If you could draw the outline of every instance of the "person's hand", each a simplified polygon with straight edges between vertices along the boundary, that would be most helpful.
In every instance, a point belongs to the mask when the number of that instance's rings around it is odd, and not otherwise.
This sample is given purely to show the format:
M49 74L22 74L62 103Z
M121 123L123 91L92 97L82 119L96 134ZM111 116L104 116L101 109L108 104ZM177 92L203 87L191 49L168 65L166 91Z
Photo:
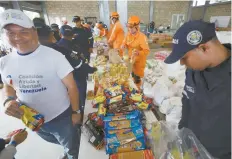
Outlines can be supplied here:
M10 100L12 101L8 101L5 105L4 110L5 114L10 115L8 116L12 116L16 118L21 119L21 118L24 113L19 107L19 103L15 100Z
M15 141L17 145L16 146L20 144L24 141L26 140L24 139L26 139L28 134L27 131L23 130L17 133L11 137L11 141Z
M93 48L89 48L88 52L91 53L93 53Z
M78 114L72 114L72 121L73 125L81 124L81 114L77 113Z

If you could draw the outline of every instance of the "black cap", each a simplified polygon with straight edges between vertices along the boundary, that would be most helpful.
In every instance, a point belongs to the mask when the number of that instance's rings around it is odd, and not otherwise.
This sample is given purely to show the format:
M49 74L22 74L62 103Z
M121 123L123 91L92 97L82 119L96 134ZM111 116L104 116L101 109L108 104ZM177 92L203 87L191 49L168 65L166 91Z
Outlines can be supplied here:
M45 22L45 20L41 18L34 18L33 21L35 28L40 28L46 25Z
M55 29L59 29L59 26L57 24L53 23L52 25L51 23L51 28L57 30Z
M195 21L191 21L187 22L180 27L175 34L173 38L173 46L172 53L165 59L165 63L170 64L174 63L181 59L187 52L196 48L201 44L203 44L209 41L213 38L216 37L215 26L215 24L213 23L209 23L199 20L193 20Z
M39 28L37 28L37 32L39 37L46 37L52 32L53 32L51 28L47 25L45 25Z
M78 16L74 16L72 22L76 22L81 21L81 18Z
M60 33L64 36L73 36L72 27L68 25L63 25L60 29Z

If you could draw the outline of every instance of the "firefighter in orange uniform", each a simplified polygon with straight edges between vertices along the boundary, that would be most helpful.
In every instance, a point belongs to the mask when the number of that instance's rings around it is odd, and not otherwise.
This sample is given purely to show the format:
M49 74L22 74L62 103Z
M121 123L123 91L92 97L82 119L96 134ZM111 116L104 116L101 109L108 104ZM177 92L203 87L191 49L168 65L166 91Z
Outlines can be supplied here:
M111 23L113 24L112 29L111 31L110 29L110 36L108 42L108 43L111 47L112 45L114 49L118 49L119 50L119 54L122 58L123 54L123 51L121 50L121 46L124 39L124 32L123 27L120 22L119 19L119 14L116 12L112 12L110 17L111 19Z
M131 16L128 20L127 26L128 28L128 33L125 38L121 47L123 49L127 48L128 50L129 60L130 58L133 64L132 75L134 82L140 90L142 82L142 78L144 77L144 73L146 62L146 58L150 51L148 44L146 35L145 35L141 32L140 31L139 25L140 23L140 18L137 16Z

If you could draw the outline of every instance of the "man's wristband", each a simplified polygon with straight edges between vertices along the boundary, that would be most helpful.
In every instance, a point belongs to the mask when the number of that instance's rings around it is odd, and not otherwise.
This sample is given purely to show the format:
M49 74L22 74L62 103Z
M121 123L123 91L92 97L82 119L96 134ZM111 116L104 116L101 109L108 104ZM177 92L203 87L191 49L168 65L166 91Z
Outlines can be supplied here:
M10 141L9 145L11 145L15 147L17 146L17 142L13 140L14 141Z
M8 98L4 101L3 105L4 107L6 103L13 100L16 100L16 98L12 96L8 96Z

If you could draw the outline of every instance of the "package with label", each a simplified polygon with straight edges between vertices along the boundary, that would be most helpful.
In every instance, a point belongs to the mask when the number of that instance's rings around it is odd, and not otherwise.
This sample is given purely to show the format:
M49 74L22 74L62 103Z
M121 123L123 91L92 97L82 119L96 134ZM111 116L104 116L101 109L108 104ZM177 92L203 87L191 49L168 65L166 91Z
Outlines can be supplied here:
M98 96L93 99L92 104L94 108L98 108L99 104L104 103L106 99L105 96L101 95L103 96Z
M145 102L137 102L139 103L134 103L134 106L138 109L143 110L147 110L151 109L153 105L151 104L149 104Z
M107 116L111 116L120 115L128 114L128 112L130 112L134 110L135 110L133 106L131 104L133 103L128 100L124 100L126 101L119 101L121 102L111 104L107 106Z
M97 112L93 112L93 113L88 114L88 119L93 122L95 126L100 128L101 130L103 128L104 124L103 120L99 117Z
M111 121L126 120L139 119L140 115L140 111L136 110L135 110L131 112L129 112L126 114L122 115L108 116L108 115L103 118L103 120L104 122Z
M105 109L104 104L99 104L98 111L98 116L100 117L104 117L106 114L106 107Z
M141 125L140 121L137 119L135 120L125 120L115 121L105 122L105 126L104 126L106 130L112 130L121 129L130 128L137 127Z
M82 131L84 135L88 138L89 143L94 147L99 150L100 149L104 147L104 135L103 130L96 128L94 124L89 120L88 119L82 128Z
M123 153L119 153L111 155L110 154L110 159L154 159L153 154L151 150L144 150L140 151L128 152Z
M44 116L35 110L21 103L20 102L19 107L22 111L23 110L24 113L22 117L21 118L22 122L29 128L33 131L38 131L43 124L45 120L44 121Z
M141 139L135 140L133 141L120 146L119 147L111 145L111 146L106 145L106 153L109 154L121 153L126 152L138 151L143 150L146 148L145 142L144 138L139 138Z
M121 95L125 92L122 91L121 85L116 85L110 88L108 88L104 90L105 96L108 98L110 98Z
M132 141L137 140L141 138L144 138L144 134L142 126L140 125L141 126L126 129L114 130L112 130L106 131L106 142L109 147L115 146L116 147L123 145Z
M126 94L122 94L117 96L116 96L112 98L110 98L106 100L106 104L109 104L107 105L115 103L126 100Z

